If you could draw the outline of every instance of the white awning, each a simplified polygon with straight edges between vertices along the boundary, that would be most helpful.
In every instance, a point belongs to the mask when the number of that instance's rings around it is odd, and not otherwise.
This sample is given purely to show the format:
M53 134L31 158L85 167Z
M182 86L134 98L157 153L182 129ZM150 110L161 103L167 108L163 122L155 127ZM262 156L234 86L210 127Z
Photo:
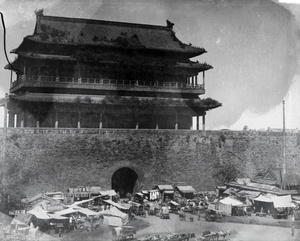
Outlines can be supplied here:
M103 216L104 218L103 223L109 226L119 227L123 226L123 223L121 218L117 217L107 216Z
M234 199L230 197L227 197L219 201L220 203L228 205L237 206L243 206L243 203L241 201Z
M285 196L276 196L271 198L274 204L275 209L276 208L280 208L291 207L293 208L297 206L292 202L292 200L291 195L287 195Z
M74 205L78 205L88 202L93 201L94 198L90 199L88 199L74 202L71 206Z
M116 190L108 190L106 191L102 191L98 192L101 194L99 195L106 196L108 195L109 196L116 196L117 195L115 191Z
M50 218L46 211L41 208L42 207L37 206L36 207L26 213L28 213L34 215L36 218L41 219L50 219L51 217Z
M53 213L46 213L51 217L49 218L54 219L61 220L68 219L68 217L64 217L56 213L51 214Z
M68 208L60 211L55 212L60 215L65 215L77 212L77 211L72 208Z
M120 209L121 209L125 210L130 208L123 206L122 205L112 201L113 200L102 200L105 202L116 207Z
M272 203L273 202L271 198L272 197L268 197L266 196L261 194L261 196L260 194L257 198L253 199L254 201L263 202Z

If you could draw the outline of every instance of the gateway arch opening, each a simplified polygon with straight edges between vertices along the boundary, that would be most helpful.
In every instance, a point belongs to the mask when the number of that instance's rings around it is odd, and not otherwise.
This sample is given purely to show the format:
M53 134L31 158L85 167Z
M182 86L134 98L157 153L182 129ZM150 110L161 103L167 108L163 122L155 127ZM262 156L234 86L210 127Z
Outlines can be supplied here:
M113 174L112 179L112 189L113 189L120 194L120 197L125 198L127 193L128 193L132 194L137 181L138 177L137 173L133 170L130 168L124 167L119 169Z

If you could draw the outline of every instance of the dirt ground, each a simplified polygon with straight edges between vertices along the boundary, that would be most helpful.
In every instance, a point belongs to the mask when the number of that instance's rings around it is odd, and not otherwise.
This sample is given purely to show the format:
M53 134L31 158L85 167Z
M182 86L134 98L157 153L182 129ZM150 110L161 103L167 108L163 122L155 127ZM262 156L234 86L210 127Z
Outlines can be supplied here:
M235 223L231 221L239 221L230 219L227 223L226 218L221 222L205 222L203 215L199 222L194 215L187 214L186 221L180 221L178 215L174 214L170 214L170 219L161 219L155 216L147 216L146 218L136 217L135 221L129 224L137 227L137 231L136 238L141 238L147 235L166 233L195 233L197 239L204 231L208 231L207 230L216 232L222 230L231 230L231 235L226 237L225 241L289 241L300 240L300 230L299 225L295 225L295 235L291 237L291 223L289 220L283 221L274 220L272 217L256 218L258 217L239 217L246 223ZM102 226L99 230L89 232L76 230L68 233L64 233L62 238L57 236L59 235L55 233L54 237L43 234L39 237L39 241L88 241L107 241L112 240L112 233L110 228L106 226ZM248 224L253 219L257 219L256 224ZM194 221L190 222L190 216L194 216ZM282 221L285 222L283 226L286 227L274 226L275 225L282 225ZM263 225L263 223L273 224L273 226Z
M151 224L150 226L144 229L137 232L137 238L148 234L155 233L195 233L197 239L205 230L214 231L227 230L231 230L231 235L226 237L226 240L235 241L285 241L300 240L300 230L296 228L294 237L291 236L291 228L278 227L274 226L259 225L245 224L241 224L229 222L206 222L203 217L200 221L189 222L188 215L186 221L179 221L178 215L171 214L170 220L162 220L157 217L152 216L148 216L147 219Z
M194 222L191 222L189 218L191 215L187 214L186 221L180 221L178 215L171 214L169 219L161 219L155 216L147 216L146 218L138 217L133 225L140 224L143 228L137 231L136 238L141 238L147 235L165 233L195 233L197 239L204 231L210 230L209 231L231 230L231 235L226 237L225 241L287 241L300 240L300 229L296 229L293 238L291 235L291 228L283 227L262 225L248 224L244 224L229 222L206 222L203 216L200 221L194 218ZM88 241L101 240L106 241L111 239L111 232L107 227L103 227L99 230L90 232L85 231L81 232L75 231L66 234L61 238L56 237L56 240L67 241L79 241L84 240ZM50 240L45 237L39 241L48 240ZM276 221L269 217L269 222ZM148 225L144 224L148 223Z

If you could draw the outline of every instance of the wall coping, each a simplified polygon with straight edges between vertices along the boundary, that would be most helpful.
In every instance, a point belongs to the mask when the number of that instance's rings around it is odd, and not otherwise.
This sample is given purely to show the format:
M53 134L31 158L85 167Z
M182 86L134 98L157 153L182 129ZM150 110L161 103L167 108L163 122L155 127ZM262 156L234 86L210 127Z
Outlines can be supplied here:
M199 134L203 135L217 133L230 133L234 135L259 135L264 136L266 135L279 136L283 135L283 132L275 131L269 131L253 130L247 131L227 130L191 130L159 129L115 129L105 128L101 129L97 128L35 128L31 127L19 128L10 127L8 128L0 128L0 133L15 134L64 134L68 135L81 134L98 134L121 133L139 133L143 132L151 134L184 134L182 133L189 134ZM296 129L297 130L285 132L287 136L296 136L300 134L300 132Z

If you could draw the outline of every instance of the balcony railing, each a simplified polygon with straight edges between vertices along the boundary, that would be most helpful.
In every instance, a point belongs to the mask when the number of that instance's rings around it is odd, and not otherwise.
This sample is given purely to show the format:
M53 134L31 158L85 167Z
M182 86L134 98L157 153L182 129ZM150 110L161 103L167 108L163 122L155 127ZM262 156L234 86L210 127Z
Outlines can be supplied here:
M153 81L131 80L108 79L92 78L86 78L66 77L44 76L37 76L21 75L17 80L12 83L11 88L15 87L22 83L38 83L42 82L53 83L62 83L79 84L77 85L86 84L93 84L109 86L123 86L138 87L136 88L142 87L161 88L184 89L193 89L204 90L204 84L195 84L175 82L165 82Z

